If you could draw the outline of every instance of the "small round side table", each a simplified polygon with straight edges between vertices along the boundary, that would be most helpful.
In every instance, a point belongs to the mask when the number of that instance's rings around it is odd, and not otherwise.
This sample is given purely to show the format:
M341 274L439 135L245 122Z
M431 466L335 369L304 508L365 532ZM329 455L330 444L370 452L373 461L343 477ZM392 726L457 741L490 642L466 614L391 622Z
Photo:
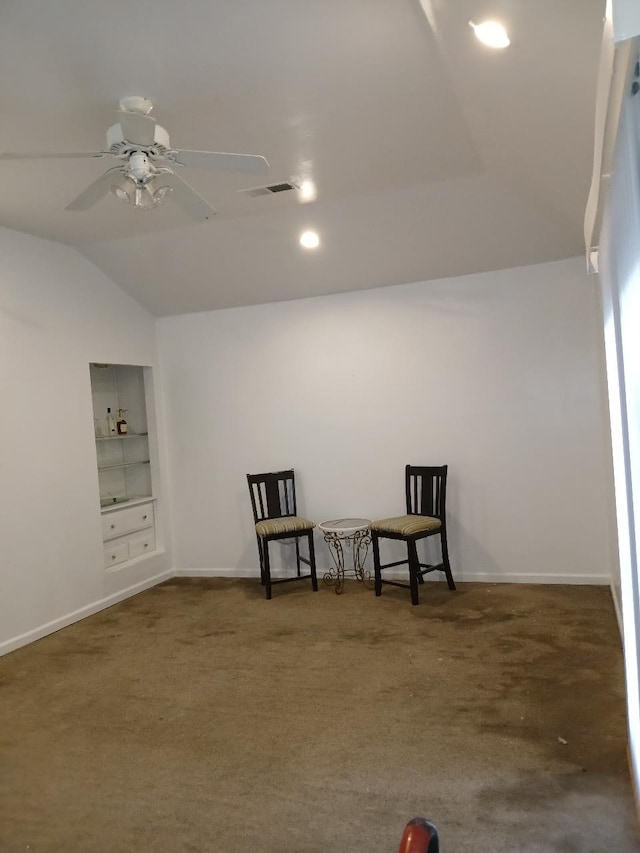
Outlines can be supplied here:
M372 588L373 580L369 571L364 572L364 563L371 540L370 531L371 520L364 518L344 518L325 521L317 525L328 545L335 567L324 574L324 582L329 585L334 585L336 594L342 593L344 587L345 573L351 574L359 581L364 583L367 587ZM344 545L351 546L353 561L353 569L345 569L344 550Z

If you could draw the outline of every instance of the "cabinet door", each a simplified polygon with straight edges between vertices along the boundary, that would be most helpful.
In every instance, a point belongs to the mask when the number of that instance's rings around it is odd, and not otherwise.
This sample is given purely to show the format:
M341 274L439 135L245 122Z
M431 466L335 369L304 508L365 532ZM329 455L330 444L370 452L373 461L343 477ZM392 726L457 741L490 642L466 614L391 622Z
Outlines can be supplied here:
M119 537L134 531L152 527L154 523L153 505L148 503L113 511L102 515L102 524L103 540L108 540Z
M155 550L155 532L153 527L138 533L132 534L129 539L129 559L133 559L144 554L150 553Z
M105 569L115 566L121 563L126 562L129 558L129 542L124 540L112 543L106 543L104 549L104 563Z

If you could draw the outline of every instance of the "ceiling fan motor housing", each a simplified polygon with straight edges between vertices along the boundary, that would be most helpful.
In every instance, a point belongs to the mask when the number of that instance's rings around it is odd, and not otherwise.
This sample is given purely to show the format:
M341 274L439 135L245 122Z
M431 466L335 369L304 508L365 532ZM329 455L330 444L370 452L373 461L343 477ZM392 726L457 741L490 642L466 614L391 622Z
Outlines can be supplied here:
M146 153L142 151L135 151L129 156L128 163L125 174L135 180L138 185L143 186L158 170L149 163L149 159Z
M154 128L154 140L152 144L148 145L142 145L130 142L125 137L120 123L116 123L107 129L107 149L113 156L127 156L133 152L137 151L141 151L147 154L151 159L164 158L170 149L170 140L168 132L163 128L156 124Z

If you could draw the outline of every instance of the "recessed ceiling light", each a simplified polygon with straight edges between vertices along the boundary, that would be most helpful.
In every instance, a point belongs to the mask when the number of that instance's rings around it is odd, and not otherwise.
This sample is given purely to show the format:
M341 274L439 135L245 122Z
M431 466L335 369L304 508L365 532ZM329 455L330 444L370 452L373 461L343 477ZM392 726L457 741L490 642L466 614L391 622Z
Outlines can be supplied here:
M476 25L472 20L468 23L473 29L476 36L480 41L488 46L499 49L506 48L511 43L503 25L496 21L486 21Z
M311 249L318 248L320 241L318 234L314 231L306 231L301 234L300 239L300 243L304 248Z

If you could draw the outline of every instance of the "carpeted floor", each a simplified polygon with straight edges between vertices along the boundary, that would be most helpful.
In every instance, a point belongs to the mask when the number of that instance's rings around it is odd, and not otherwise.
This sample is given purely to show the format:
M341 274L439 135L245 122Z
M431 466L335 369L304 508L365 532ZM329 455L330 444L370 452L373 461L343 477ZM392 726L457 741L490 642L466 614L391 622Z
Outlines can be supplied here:
M219 853L396 853L404 823L413 816L426 816L439 826L442 853L591 853L640 851L627 765L621 646L609 592L603 587L463 584L453 593L443 584L425 584L420 606L411 608L407 592L385 586L381 599L352 580L341 597L323 585L315 595L305 583L275 588L273 601L265 601L258 581L175 579L0 659L0 851L95 853L197 851Z

